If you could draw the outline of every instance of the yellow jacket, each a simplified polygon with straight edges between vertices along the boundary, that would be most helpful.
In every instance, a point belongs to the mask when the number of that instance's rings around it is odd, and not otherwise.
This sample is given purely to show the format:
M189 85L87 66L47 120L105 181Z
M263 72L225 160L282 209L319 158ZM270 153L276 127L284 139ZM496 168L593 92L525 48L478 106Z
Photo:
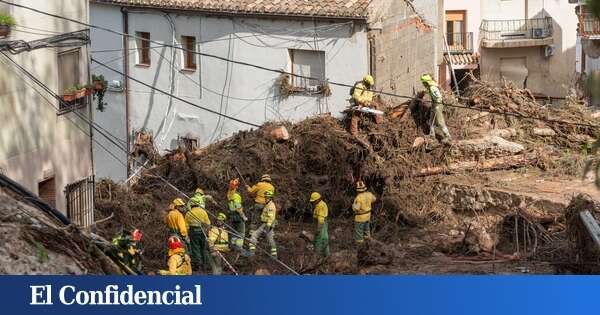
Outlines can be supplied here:
M202 227L203 223L205 225L212 225L207 212L206 211L206 210L200 207L195 207L186 213L185 217L185 221L188 225L190 227Z
M174 250L169 250L168 270L159 270L160 275L191 275L192 273L191 261L189 255L186 254L184 249L180 248Z
M326 217L327 219L328 213L328 207L326 203L322 200L318 202L314 208L313 216L317 221L319 225L324 224Z
M170 210L166 217L165 218L165 222L168 227L172 230L176 231L180 234L185 237L187 237L188 233L188 229L183 215L180 211L176 210Z
M255 203L264 204L266 203L264 196L265 191L270 191L275 192L275 188L274 187L271 183L262 181L254 185L255 186L250 187L247 189L248 193L255 194Z
M443 102L443 98L441 93L439 89L436 85L431 85L428 87L428 91L430 95L432 102L437 103L441 103Z
M216 250L220 252L229 252L229 237L228 233L225 229L217 227L212 227L208 234L208 243L211 249Z
M354 88L354 90L352 96L353 99L357 105L368 105L372 102L374 95L373 91L368 90L364 84L365 83L359 82L361 83L356 84Z
M355 214L355 222L365 222L370 221L372 205L372 203L376 201L376 197L372 193L367 191L368 192L362 192L357 195L352 206L352 208Z
M276 218L276 212L277 212L275 204L272 200L267 204L266 204L262 211L261 216L261 222L266 223L267 226L270 227L272 226Z

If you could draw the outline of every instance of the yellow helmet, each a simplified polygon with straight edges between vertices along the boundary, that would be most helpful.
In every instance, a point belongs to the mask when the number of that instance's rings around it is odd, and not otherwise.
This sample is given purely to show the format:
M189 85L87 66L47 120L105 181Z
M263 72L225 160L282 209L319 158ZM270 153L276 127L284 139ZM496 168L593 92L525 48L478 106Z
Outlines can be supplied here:
M225 214L221 212L220 211L217 215L216 219L219 221L225 221L227 217L226 214Z
M420 78L421 82L425 85L429 85L432 86L437 85L437 84L433 78L428 74L423 74Z
M366 74L363 78L363 82L369 84L367 85L373 86L375 83L373 76Z
M359 192L363 192L367 190L367 188L365 184L362 180L358 180L360 181L357 181L356 186L356 190Z
M201 194L204 195L204 193L203 188L202 190L199 186L195 191L195 193Z
M320 199L321 199L321 195L317 192L313 192L310 196L310 200L308 201L312 202L316 201Z
M170 208L173 209L177 208L178 207L186 205L182 198L175 198L172 203Z
M263 176L262 174L261 181L271 182L272 181L270 175L266 174L264 174Z

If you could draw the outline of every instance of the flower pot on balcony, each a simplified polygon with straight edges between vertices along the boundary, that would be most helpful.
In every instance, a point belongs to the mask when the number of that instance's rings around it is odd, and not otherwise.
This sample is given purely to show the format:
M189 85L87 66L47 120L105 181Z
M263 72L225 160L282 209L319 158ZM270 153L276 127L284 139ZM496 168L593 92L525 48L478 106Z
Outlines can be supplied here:
M94 81L94 87L96 91L99 91L104 90L105 86L104 83L105 82L101 80L98 80Z
M0 37L5 37L9 35L11 31L11 26L9 25L0 25Z
M67 102L70 102L75 100L76 98L75 99L75 94L64 94L63 96L63 100Z
M85 97L87 94L87 89L83 88L78 90L75 93L75 98L77 99Z

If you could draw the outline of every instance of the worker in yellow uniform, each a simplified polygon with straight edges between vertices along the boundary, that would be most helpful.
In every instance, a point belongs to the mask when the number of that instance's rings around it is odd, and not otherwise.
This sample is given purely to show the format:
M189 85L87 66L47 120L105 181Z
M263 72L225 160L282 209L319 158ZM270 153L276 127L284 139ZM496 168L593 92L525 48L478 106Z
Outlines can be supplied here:
M362 248L364 242L370 238L370 224L372 204L377 200L373 193L369 192L364 182L361 180L356 183L357 195L354 200L352 207L354 214L354 238L358 248Z
M237 247L241 249L243 246L246 228L246 222L248 219L245 214L242 203L242 199L241 195L237 191L239 184L239 180L236 178L229 181L229 189L227 193L228 206L231 220L231 224L237 235L232 235L232 240L233 246Z
M190 244L189 251L191 253L192 265L195 270L200 270L205 267L208 268L212 266L213 262L209 253L209 251L206 234L211 224L208 214L205 209L195 204L191 208L185 215L185 221L189 227Z
M212 203L215 203L214 199L211 195L205 194L203 189L199 187L195 190L195 191L194 195L188 200L187 206L188 212L194 206L198 206L204 209L206 209L206 201L208 201Z
M366 114L357 109L364 107L370 108L377 109L373 102L374 94L372 90L375 84L374 79L371 75L365 75L362 81L357 82L351 89L351 97L352 95L351 104L353 107L351 119L350 130L351 134L354 135L358 134L358 125L361 117ZM380 125L383 121L383 114L374 114L376 123Z
M159 273L161 275L192 275L192 270L190 260L190 258L186 252L184 246L183 242L176 236L171 236L168 240L169 249L168 254L168 270L160 270Z
M316 221L317 226L314 238L314 243L315 253L323 257L327 257L330 256L329 240L328 233L328 208L327 204L323 201L321 195L317 192L313 192L310 197L310 202L313 206L313 216Z
M270 175L264 174L259 182L252 187L246 186L248 193L255 196L254 203L254 207L252 211L246 215L250 216L250 232L251 234L257 229L260 224L260 214L267 202L264 196L265 192L269 191L275 194L275 188L272 183Z
M229 252L229 236L227 230L223 229L224 222L227 218L225 214L221 212L217 214L217 220L215 226L212 227L209 232L208 242L211 252L212 257L214 262L213 267L213 275L219 275L222 273L223 255L224 253Z
M430 96L432 103L430 114L431 118L430 131L430 136L435 138L435 127L439 128L443 136L442 143L448 144L451 140L451 136L445 122L444 113L443 97L438 87L438 85L429 74L425 74L420 77L422 84L426 87L427 91Z
M179 237L183 241L188 241L188 230L187 225L185 221L183 213L185 213L185 202L180 198L176 198L170 205L170 209L165 219L166 224L169 229L170 235L174 235Z
M268 190L264 192L265 205L263 208L260 217L261 225L255 231L251 233L251 237L249 247L249 249L253 254L256 250L256 246L258 239L262 234L266 234L267 240L271 248L270 251L271 256L277 257L277 247L274 238L274 227L276 224L276 213L277 211L276 206L273 200L274 194L272 191Z

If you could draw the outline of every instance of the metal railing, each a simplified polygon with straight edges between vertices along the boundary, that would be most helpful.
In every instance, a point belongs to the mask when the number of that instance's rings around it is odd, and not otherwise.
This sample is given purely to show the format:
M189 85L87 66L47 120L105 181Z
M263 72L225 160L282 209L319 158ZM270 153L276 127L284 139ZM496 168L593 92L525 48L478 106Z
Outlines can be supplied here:
M578 29L579 35L583 36L596 35L600 35L600 20L592 15L590 14L583 14L578 16L579 22L579 27Z
M73 223L79 226L84 227L90 226L94 221L94 177L91 176L80 181L70 184L65 187L65 192L67 203L67 216L71 221Z
M463 32L461 33L446 33L448 46L450 53L464 53L473 52L473 32Z
M552 17L546 17L544 18L523 19L517 20L483 20L480 28L481 38L485 40L502 41L506 40L527 39L541 39L553 36Z

